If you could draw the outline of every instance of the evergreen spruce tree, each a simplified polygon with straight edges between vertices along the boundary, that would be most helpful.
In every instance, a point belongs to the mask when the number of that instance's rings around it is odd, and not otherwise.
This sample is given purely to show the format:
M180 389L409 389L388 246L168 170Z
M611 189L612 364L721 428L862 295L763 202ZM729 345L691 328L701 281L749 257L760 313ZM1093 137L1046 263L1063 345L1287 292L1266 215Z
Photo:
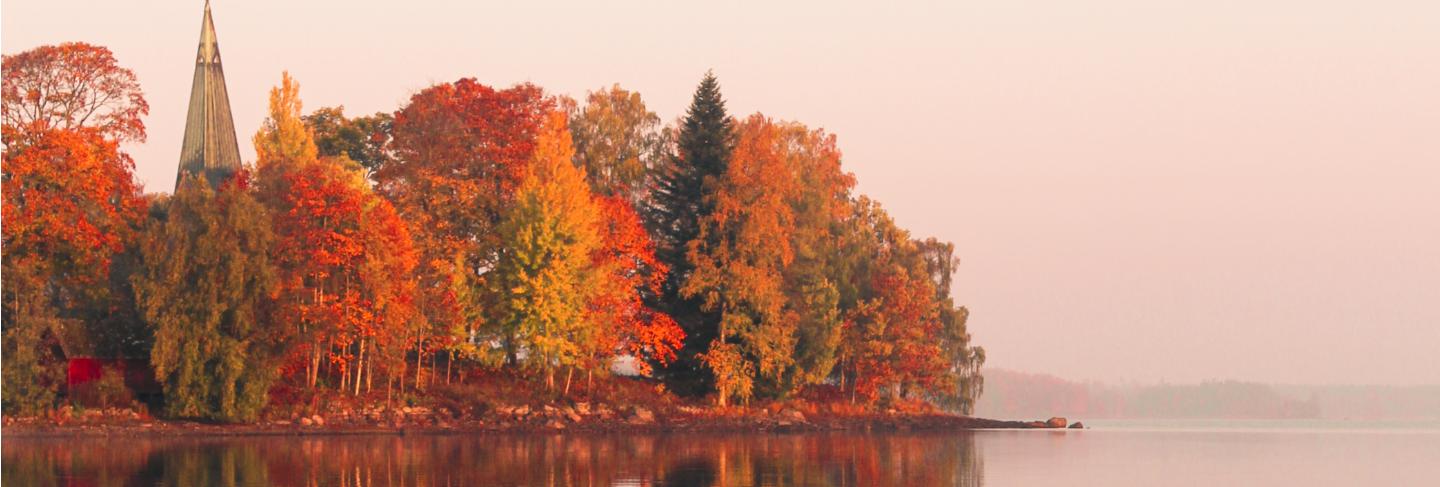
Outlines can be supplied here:
M671 269L658 307L666 311L680 323L686 334L685 344L674 363L665 372L673 387L682 392L706 391L704 368L696 357L717 337L719 314L701 312L698 299L683 297L679 290L692 273L693 265L686 259L687 248L699 235L699 221L714 211L710 196L714 193L729 164L734 143L733 120L727 115L718 82L712 72L707 72L697 89L678 134L676 152L658 171L649 209L649 219L657 245L657 258Z

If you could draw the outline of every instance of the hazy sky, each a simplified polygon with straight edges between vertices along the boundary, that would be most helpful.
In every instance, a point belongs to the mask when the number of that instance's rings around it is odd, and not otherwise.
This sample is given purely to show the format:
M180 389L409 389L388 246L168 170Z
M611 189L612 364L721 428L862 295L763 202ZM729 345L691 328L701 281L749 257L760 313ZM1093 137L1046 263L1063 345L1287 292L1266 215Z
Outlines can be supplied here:
M215 0L213 9L243 155L254 158L248 141L262 118L267 91L287 68L300 82L307 109L343 104L351 114L393 110L419 88L469 75L499 87L526 80L570 96L615 82L638 92L665 121L680 116L704 70L714 68L733 115L760 112L835 132L861 191L881 200L900 223L918 234L954 241L963 260L954 291L972 311L971 330L994 366L1086 379L1184 382L1214 378L1313 383L1440 383L1440 1L1212 0L1009 0L926 2L569 2ZM1 8L4 53L71 40L104 44L137 73L151 103L148 144L129 146L148 191L170 191L176 170L203 2L6 0Z

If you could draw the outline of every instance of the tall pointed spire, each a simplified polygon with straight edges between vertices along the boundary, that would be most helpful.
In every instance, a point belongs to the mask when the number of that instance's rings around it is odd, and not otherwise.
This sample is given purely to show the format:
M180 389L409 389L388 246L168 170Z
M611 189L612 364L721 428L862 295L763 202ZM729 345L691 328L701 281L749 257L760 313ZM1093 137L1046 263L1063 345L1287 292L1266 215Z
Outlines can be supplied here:
M211 16L210 5L206 0L185 129L176 183L177 191L187 175L203 174L213 187L241 168L238 146L222 68L219 48Z

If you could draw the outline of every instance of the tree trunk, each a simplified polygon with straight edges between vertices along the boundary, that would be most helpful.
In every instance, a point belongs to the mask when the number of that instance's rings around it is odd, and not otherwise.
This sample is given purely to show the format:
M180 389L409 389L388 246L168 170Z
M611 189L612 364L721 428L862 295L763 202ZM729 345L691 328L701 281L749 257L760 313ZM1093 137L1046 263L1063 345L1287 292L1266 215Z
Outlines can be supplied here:
M374 350L373 351L374 346L373 342L370 346L371 350L370 352L371 356L366 364L365 383L365 391L368 395L372 390L374 356L373 358Z
M365 364L366 352L365 340L361 339L359 343L359 350L357 354L357 363L355 369L355 377L353 381L353 395L359 395L360 391L361 377L362 379Z
M421 384L421 375L423 351L423 338L417 338L417 350L416 367L414 383L414 387L417 391L420 390Z
M316 387L318 380L318 375L321 357L321 350L318 338L312 342L312 354L310 367L309 386L312 390Z
M404 379L407 375L408 371L408 361L403 356L403 346L400 361L401 368L397 374L393 374L398 382L398 387L401 393L405 392Z
M852 405L856 403L856 399L858 386L858 376L859 372L857 370L851 373L851 403Z
M430 355L430 366L431 372L426 381L427 385L431 382L435 381L435 375L438 370L438 366L437 362L439 353L435 353Z
M327 375L334 375L335 364L333 360L322 360L326 367L326 371ZM324 354L329 354L333 349L333 337L327 337L325 343L325 347L323 348Z

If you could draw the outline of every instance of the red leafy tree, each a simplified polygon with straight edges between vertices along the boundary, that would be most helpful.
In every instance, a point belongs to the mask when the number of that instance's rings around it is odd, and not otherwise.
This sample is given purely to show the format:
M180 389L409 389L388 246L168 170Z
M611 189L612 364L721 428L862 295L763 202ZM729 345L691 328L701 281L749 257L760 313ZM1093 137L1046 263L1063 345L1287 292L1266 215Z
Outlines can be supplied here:
M669 315L652 309L644 304L645 297L659 295L668 269L655 258L655 247L632 205L621 196L596 197L602 215L601 246L593 254L593 261L600 274L599 289L590 305L592 321L598 329L592 347L594 359L590 369L606 364L617 354L629 355L635 358L635 367L641 374L650 374L652 363L664 366L675 359L675 352L682 344L684 332Z
M554 108L554 101L544 96L542 89L526 84L499 91L467 78L455 82L435 85L413 96L408 104L395 114L390 149L393 156L373 172L378 191L392 202L403 219L409 224L418 251L419 303L430 328L422 337L422 350L434 350L450 345L449 341L477 337L480 330L479 274L494 267L500 250L496 228L511 201L533 153L536 135L545 115Z
M276 260L282 270L283 303L279 310L285 320L299 324L291 371L304 370L307 384L314 386L322 372L336 379L337 387L355 393L368 389L377 370L384 372L387 380L396 379L415 311L413 274L415 254L407 230L389 203L371 192L357 173L330 159L321 159L283 174L287 191L281 195L274 215L276 232Z
M939 380L947 370L940 342L941 323L938 318L933 289L926 276L916 276L903 267L890 264L873 271L870 286L875 295L856 306L844 324L852 385L858 394L868 399L875 399L887 391L897 396L903 387L929 388L946 386Z

